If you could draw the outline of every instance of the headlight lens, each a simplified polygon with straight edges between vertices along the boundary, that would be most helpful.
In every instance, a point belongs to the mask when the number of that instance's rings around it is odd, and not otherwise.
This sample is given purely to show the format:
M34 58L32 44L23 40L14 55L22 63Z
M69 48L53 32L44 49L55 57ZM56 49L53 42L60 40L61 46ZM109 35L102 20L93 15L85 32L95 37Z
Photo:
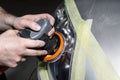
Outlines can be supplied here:
M76 35L73 25L72 25L68 15L64 4L61 4L56 10L54 14L55 20L56 20L55 25L55 30L63 35L63 36L65 40L64 45L65 43L63 53L60 59L57 61L53 63L50 63L49 65L50 69L49 67L50 71L49 69L50 76L51 74L53 78L55 80L69 80L70 70L72 66L71 64L72 62L72 57L74 53L75 44L76 40Z

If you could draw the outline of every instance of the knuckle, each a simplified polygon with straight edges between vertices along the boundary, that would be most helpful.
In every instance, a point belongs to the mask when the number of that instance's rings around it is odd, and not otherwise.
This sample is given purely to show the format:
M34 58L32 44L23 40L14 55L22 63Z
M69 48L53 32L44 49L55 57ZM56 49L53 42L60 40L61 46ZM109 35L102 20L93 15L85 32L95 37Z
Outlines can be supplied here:
M17 66L17 63L9 63L8 66L13 68Z
M45 50L39 50L41 51L37 51L37 55L41 55L39 56L43 55L46 55L47 53L47 51Z
M35 50L31 51L28 51L30 52L26 55L32 56L36 56L37 55L37 51Z
M41 43L41 41L40 40L36 40L35 44L36 42L36 45L40 45Z
M34 41L34 45L37 46L41 45L40 44L40 42L41 41L38 40Z
M16 33L12 30L10 29L6 31L9 35L10 36L16 35L14 34Z
M54 24L55 20L53 17L54 16L51 16L51 20L52 20Z
M16 23L16 26L22 26L24 23L24 19L23 18L19 18Z
M44 14L48 15L50 14L46 13Z
M38 51L34 51L34 55L37 55L38 53Z
M21 25L25 23L25 21L26 20L22 19L19 21L19 25Z
M55 28L53 27L52 31L53 29L53 32L55 32Z
M44 13L43 15L50 15L48 13Z
M17 49L16 52L18 55L22 55L25 51L25 48L24 48L20 47L22 48Z
M15 58L16 63L17 62L20 62L22 60L20 59L22 58L19 57Z
M10 66L14 68L15 67L17 67L17 63L15 63Z
M13 30L9 29L11 30L6 31L9 33L13 33Z
M41 47L45 45L45 43L46 42L42 41L39 40L36 44Z
M28 14L22 17L24 17L25 18L33 16L31 15L33 14Z
M39 24L36 24L38 23L33 22L31 22L31 26L33 27Z

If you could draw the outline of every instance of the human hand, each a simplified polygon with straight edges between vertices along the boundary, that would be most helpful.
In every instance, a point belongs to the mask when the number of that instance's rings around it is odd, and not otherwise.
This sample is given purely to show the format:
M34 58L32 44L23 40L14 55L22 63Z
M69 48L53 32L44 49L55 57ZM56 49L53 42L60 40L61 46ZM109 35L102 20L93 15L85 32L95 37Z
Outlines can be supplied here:
M17 18L12 21L14 21L13 24L14 27L19 30L22 29L29 28L35 31L41 30L40 29L41 27L36 23L38 20L43 19L48 19L49 20L51 25L53 26L54 24L54 19L51 15L47 14L37 14L35 15L26 15L21 17L17 17ZM48 33L48 37L49 36L54 33L54 28L52 28L50 32Z
M16 30L9 30L5 32L0 35L0 65L11 67L16 67L18 62L20 62L22 59L22 57L27 56L38 56L47 54L47 51L45 50L35 50L31 48L34 48L39 47L37 48L44 46L45 44L43 41L39 40L33 40L20 37L16 34L18 34L18 31Z

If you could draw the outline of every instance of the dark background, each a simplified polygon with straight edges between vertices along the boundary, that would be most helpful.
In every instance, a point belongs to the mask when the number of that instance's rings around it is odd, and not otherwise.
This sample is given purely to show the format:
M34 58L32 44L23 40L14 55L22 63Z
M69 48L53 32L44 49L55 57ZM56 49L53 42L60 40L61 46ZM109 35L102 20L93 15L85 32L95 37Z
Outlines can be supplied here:
M1 6L8 12L17 16L20 16L25 14L29 14L44 13L48 13L52 14L56 8L60 3L62 0L0 0L0 6Z

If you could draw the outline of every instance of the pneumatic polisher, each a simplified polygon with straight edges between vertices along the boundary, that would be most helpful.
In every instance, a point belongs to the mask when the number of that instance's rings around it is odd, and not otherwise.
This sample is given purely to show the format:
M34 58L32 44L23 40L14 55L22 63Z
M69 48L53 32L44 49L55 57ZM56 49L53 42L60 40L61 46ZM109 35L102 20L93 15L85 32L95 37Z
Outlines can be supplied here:
M48 33L52 28L51 23L50 25L49 20L45 19L42 19L37 22L41 27L42 28L38 31L37 32L30 29L24 29L19 32L19 35L22 37L31 39L36 40L41 40L45 41L46 45L43 47L38 49L48 50L46 51L48 52L47 55L42 56L38 57L39 59L45 62L50 62L51 63L56 61L61 57L63 49L64 49L64 39L62 35L63 34L58 33L60 32L55 32L53 36L51 37L53 38L48 37Z

